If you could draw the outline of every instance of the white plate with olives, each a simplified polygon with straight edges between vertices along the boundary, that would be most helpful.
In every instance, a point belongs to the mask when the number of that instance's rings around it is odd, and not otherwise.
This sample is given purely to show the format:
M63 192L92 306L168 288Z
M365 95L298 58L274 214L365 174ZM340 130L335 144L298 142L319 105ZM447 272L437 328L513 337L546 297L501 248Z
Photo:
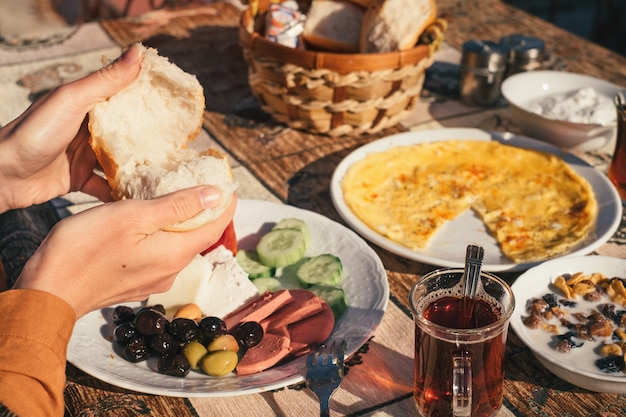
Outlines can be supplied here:
M389 296L387 277L381 260L362 238L344 226L319 214L291 206L264 201L250 200L239 200L234 222L240 248L252 248L259 238L281 219L292 217L304 220L311 231L310 255L322 253L333 253L341 259L344 271L343 289L346 297L347 309L337 321L329 339L336 340L344 339L347 343L346 357L351 356L369 339L378 326L386 309ZM239 376L235 372L221 377L213 377L198 371L192 371L185 377L168 376L157 372L157 357L135 363L125 360L113 340L114 325L112 314L114 306L86 314L77 321L68 349L68 361L86 373L115 386L148 394L182 397L214 397L250 394L276 389L303 382L305 357L301 357L256 374ZM131 307L140 307L142 303L126 303Z

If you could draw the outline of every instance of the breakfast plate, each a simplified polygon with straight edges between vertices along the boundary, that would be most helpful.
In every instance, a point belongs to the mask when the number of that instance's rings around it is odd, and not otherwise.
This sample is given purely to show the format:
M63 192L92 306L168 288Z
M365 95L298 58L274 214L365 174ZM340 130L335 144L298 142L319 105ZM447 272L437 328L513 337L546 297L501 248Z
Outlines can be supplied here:
M311 242L305 256L327 253L339 256L345 272L343 286L348 308L337 322L330 337L331 340L347 340L346 358L356 352L371 336L380 323L388 302L389 294L386 272L381 260L362 238L342 225L316 213L291 206L264 201L240 199L234 218L235 229L240 248L248 249L254 247L259 238L281 219L293 217L306 221L311 233ZM216 378L192 371L187 377L181 378L163 375L156 372L156 363L149 361L131 363L122 358L112 342L114 326L111 319L112 307L88 313L77 321L68 349L68 361L88 374L113 385L131 390L150 394L183 397L213 397L243 395L271 390L302 382L305 358L301 357L259 373L240 377L234 374ZM130 306L139 306L141 303L126 303Z
M522 321L527 315L526 304L529 299L541 297L545 294L553 292L560 298L564 298L561 293L551 285L555 278L562 274L573 274L580 271L586 274L598 272L608 277L618 277L626 279L626 260L604 256L579 256L552 260L532 268L520 275L512 286L516 301L516 306L511 319L511 327L523 342L530 348L537 359L550 371L559 377L577 386L590 390L600 392L626 393L626 372L604 373L594 363L600 357L596 350L600 342L586 342L580 347L572 348L570 352L564 353L556 351L551 345L554 335L544 330L528 328ZM599 303L586 302L579 296L572 311L589 312L596 308ZM565 333L566 329L562 326L559 333ZM616 310L624 309L616 304ZM607 298L601 302L610 302Z
M433 236L426 247L414 250L395 242L376 232L359 219L348 206L344 198L342 187L342 180L352 165L365 158L368 154L386 151L392 148L438 141L458 140L497 141L506 144L550 153L560 156L581 176L589 182L597 200L598 213L595 227L584 241L573 248L563 256L586 255L610 239L619 226L622 214L622 205L619 195L607 177L588 163L572 154L545 142L509 133L501 133L469 128L446 128L429 130L408 132L394 135L371 142L353 151L339 163L332 176L330 190L333 203L340 215L351 228L371 242L393 253L409 259L433 265L448 267L463 267L467 244L481 245L485 250L483 269L491 272L525 270L540 262L517 263L504 256L496 240L489 234L481 220L470 209L455 219L448 222Z

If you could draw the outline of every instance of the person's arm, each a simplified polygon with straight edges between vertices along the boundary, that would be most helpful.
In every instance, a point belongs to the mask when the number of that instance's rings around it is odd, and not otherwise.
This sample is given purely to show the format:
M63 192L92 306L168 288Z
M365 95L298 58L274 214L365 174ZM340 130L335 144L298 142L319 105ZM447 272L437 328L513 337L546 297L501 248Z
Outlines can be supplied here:
M63 219L57 223L25 265L13 288L20 289L35 289L49 292L67 301L79 317L91 311L124 301L142 301L152 293L165 291L170 288L176 275L198 254L218 240L233 217L237 199L236 197L223 215L213 222L186 232L170 232L163 230L168 226L193 217L205 209L215 207L221 203L221 192L213 186L200 186L179 191L151 200L124 200L100 205Z
M67 345L73 329L76 318L75 312L66 302L51 294L36 290L11 290L0 293L0 312L3 312L3 318L0 322L0 402L15 414L21 416L63 416L66 355Z
M189 232L165 232L165 227L179 223L221 203L220 189L207 185L179 191L153 200L127 200L104 204L66 218L56 224L24 267L14 286L0 296L0 403L16 413L30 417L62 415L66 352L75 320L90 311L125 302L145 300L152 293L165 291L170 288L177 274L199 253L219 240L234 214L236 197L221 218ZM106 99L129 84L137 76L141 61L141 52L132 46L119 60L82 79L60 87L36 102L20 117L0 129L0 211L30 206L71 191L81 190L106 201L111 201L110 190L105 180L94 173L96 158L89 145L86 114L96 102Z
M226 213L213 223L188 232L168 232L161 230L166 226L189 218L206 208L211 208L219 203L220 191L210 185L183 190L154 200L127 200L101 205L64 219L57 224L25 266L13 289L0 293L0 370L0 403L19 415L33 417L63 415L63 394L65 378L66 351L76 319L91 311L125 302L145 300L152 293L165 291L170 288L176 276L196 255L219 239L234 214L236 197ZM89 236L84 235L84 230L90 230Z

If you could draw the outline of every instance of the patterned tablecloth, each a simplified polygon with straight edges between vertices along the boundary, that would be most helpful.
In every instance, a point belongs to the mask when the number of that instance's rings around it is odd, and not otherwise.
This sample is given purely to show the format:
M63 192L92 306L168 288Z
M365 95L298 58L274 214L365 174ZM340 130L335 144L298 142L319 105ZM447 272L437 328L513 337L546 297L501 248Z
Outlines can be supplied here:
M198 7L152 12L137 18L89 23L65 32L66 36L29 46L0 44L0 125L10 121L43 92L100 67L101 56L116 57L125 46L137 41L153 46L184 69L196 75L206 90L205 128L194 146L215 146L231 155L241 197L289 204L317 212L341 223L329 197L330 176L340 160L356 147L394 132L449 127L468 127L521 133L512 121L504 101L491 109L467 107L457 101L459 46L469 38L496 39L516 31L546 39L550 68L586 73L626 86L626 63L624 58L495 0L476 2L439 0L440 11L452 17L450 28L428 74L421 100L412 115L395 128L377 135L354 138L332 138L300 132L272 122L258 107L248 88L246 68L238 42L237 28L240 5L216 3ZM332 414L356 416L375 415L405 416L417 414L412 396L413 328L407 306L408 290L418 276L437 267L404 259L374 246L386 268L390 290L390 301L382 322L370 340L348 361L346 378L331 402ZM301 384L258 394L212 398L183 398L149 395L118 388L94 378L68 363L66 395L67 416L209 416L222 415L275 416L316 415L319 409L316 398ZM504 416L626 415L626 395L589 392L571 385L548 372L511 331L507 348ZM82 193L73 193L43 205L0 215L0 256L10 285L28 256L57 219L98 203ZM620 228L610 240L594 253L626 259L626 223L623 218ZM608 144L606 148L578 155L605 173L614 144ZM518 273L501 274L512 283ZM579 59L582 49L588 58Z

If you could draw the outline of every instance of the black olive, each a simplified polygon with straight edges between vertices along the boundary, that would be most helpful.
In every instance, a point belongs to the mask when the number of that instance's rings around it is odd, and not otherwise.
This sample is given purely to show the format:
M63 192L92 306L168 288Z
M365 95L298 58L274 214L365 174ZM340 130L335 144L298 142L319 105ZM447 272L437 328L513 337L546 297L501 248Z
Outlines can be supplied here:
M154 352L161 356L166 355L171 355L175 353L179 350L180 346L179 342L175 338L174 336L169 333L165 332L153 336L150 341L150 346L153 352Z
M150 307L150 308L154 310L158 311L163 314L165 315L166 314L166 310L164 306L165 305L160 304L156 304Z
M138 314L145 311L150 310L152 310L152 307L150 306L143 306L145 307L140 307L136 312L136 314Z
M115 307L112 314L112 318L115 324L119 324L124 322L128 322L134 320L135 316L134 309L128 306L121 305Z
M261 341L264 335L263 327L257 322L249 321L251 322L245 322L239 325L236 331L235 337L236 337L238 344L242 347L250 348L258 345Z
M186 343L197 339L199 334L199 326L194 320L180 317L173 320L170 324L169 328L169 332L177 339L182 342Z
M158 372L167 375L179 377L184 377L190 372L191 366L188 360L182 353L177 353L179 354L162 356L159 360L157 368Z
M151 309L143 309L137 313L134 322L138 331L143 335L149 336L165 332L168 324L168 320L164 314L158 311Z
M212 316L208 316L203 318L199 323L200 333L202 339L204 343L208 343L214 339L218 337L227 333L227 328L225 322L221 319L217 317Z
M150 354L148 344L144 337L136 337L129 341L124 347L123 351L123 355L126 360L130 362L139 362L148 358Z
M137 314L138 314L143 311L148 310L154 310L166 315L166 311L164 306L161 304L154 304L156 305L151 305L142 307L137 310L136 313Z
M138 336L138 333L135 326L134 322L124 322L117 325L114 331L114 337L115 341L116 341L122 345L126 345L129 341Z

